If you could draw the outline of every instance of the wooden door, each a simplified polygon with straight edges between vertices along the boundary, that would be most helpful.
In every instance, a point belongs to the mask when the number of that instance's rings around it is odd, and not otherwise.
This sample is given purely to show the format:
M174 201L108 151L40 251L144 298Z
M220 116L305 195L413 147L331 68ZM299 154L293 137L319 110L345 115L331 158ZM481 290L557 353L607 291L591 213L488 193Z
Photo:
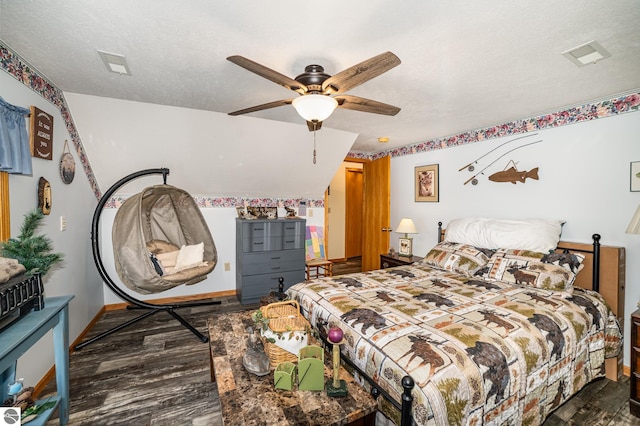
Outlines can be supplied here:
M345 256L347 259L362 255L363 198L363 176L362 169L350 168L345 168Z
M363 201L364 206L363 223L363 238L362 271L379 269L380 261L380 254L387 252L389 247L390 219L390 156L386 156L377 160L365 163L363 169L364 194Z

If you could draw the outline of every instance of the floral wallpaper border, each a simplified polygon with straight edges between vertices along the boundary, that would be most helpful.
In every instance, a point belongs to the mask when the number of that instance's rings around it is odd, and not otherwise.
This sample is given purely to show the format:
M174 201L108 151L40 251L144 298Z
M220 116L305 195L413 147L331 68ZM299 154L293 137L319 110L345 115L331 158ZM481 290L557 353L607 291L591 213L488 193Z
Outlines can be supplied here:
M640 91L634 92L609 99L574 107L560 111L480 129L370 154L359 152L350 152L346 158L373 160L387 156L395 157L420 153L438 149L453 147L500 137L514 135L619 115L623 113L640 111ZM80 161L97 200L101 198L101 192L69 110L62 91L40 74L21 57L0 41L0 68L53 104L59 109ZM324 207L324 199L284 198L218 197L202 196L193 196L198 205L203 208L247 206L278 207L297 208L302 200L307 201L307 206L313 208ZM125 199L121 197L114 197L104 206L108 208L117 208Z
M259 198L241 197L221 197L199 196L192 196L200 208L232 208L245 206L260 207L299 208L300 202L305 201L308 208L319 208L324 207L324 199L290 198L275 198L263 197ZM119 208L128 197L117 196L119 197L113 197L105 204L105 208Z
M625 113L640 111L640 92L637 91L610 99L574 107L564 110L539 116L458 134L451 136L396 148L372 154L353 152L348 153L349 158L373 160L387 156L395 157L420 153L438 149L447 148L491 139L558 127L592 120L614 116Z
M87 177L90 185L97 199L101 198L101 193L96 179L91 168L90 163L83 146L62 91L57 88L54 84L44 77L39 74L37 70L30 65L16 53L9 48L0 41L0 68L18 80L58 108L63 119L67 130L70 136L77 155Z

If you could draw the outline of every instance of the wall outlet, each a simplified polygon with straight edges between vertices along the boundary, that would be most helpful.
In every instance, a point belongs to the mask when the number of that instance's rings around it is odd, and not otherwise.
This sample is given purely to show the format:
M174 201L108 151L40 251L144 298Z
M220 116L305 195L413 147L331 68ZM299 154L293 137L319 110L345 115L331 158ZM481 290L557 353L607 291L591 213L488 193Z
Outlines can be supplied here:
M308 217L313 217L313 209L309 208L308 211Z
M225 262L224 265L224 271L230 271L230 264L229 262Z
M65 216L60 216L60 231L65 231L67 226L67 221Z

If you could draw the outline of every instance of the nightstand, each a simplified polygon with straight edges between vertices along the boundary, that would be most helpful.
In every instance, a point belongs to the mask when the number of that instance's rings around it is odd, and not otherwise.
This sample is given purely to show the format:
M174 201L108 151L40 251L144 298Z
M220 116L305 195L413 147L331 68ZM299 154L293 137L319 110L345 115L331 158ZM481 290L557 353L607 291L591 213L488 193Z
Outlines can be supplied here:
M630 398L629 402L630 412L637 417L640 417L640 308L631 314L631 337L630 384Z
M410 256L412 257L404 256L400 256L396 254L392 255L388 254L380 254L380 269L385 269L387 268L411 264L422 259L422 257L418 256Z

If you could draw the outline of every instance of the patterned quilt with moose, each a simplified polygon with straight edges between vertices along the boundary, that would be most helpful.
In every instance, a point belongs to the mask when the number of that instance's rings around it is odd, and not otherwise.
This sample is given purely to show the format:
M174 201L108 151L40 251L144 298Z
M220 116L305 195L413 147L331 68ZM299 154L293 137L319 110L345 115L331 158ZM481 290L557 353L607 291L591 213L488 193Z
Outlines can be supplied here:
M300 303L304 315L322 334L335 325L341 327L346 335L342 351L394 398L400 402L402 376L409 374L415 381L413 409L414 422L419 425L541 424L548 414L593 379L604 375L604 359L619 353L622 337L617 321L599 294L576 288L570 293L452 273L419 261L412 265L362 273L316 279L295 285L288 290L289 295Z

